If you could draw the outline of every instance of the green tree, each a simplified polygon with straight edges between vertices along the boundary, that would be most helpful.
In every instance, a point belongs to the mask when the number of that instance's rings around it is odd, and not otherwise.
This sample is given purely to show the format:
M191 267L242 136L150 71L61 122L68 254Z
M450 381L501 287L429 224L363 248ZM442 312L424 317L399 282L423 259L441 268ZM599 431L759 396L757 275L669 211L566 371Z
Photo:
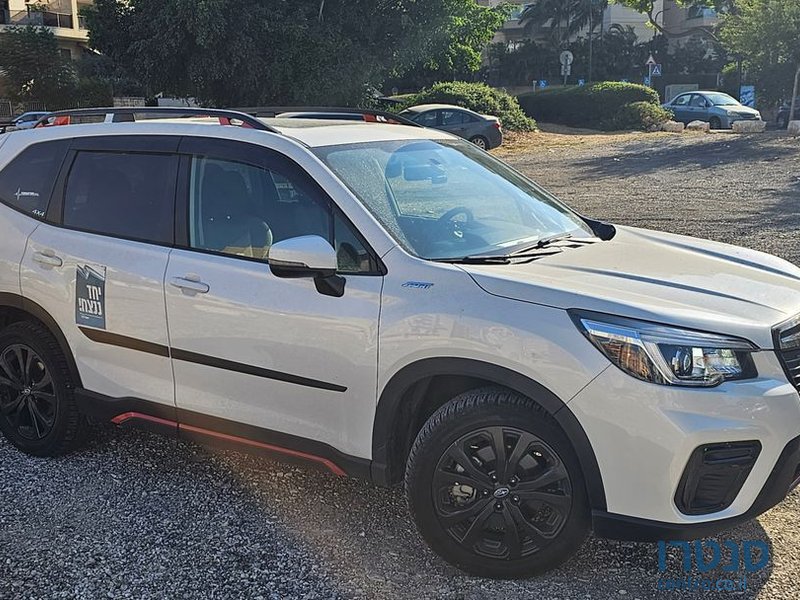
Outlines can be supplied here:
M437 35L428 56L414 66L402 65L388 82L390 86L406 90L418 90L441 81L470 80L481 69L484 51L490 43L494 35L502 26L513 10L513 5L503 4L493 8L480 6L473 1L449 0L448 19L444 35Z
M505 3L493 8L479 6L473 1L450 0L449 21L443 45L427 62L427 67L441 73L450 73L453 80L466 76L479 70L482 63L482 54L484 50L512 12L513 7Z
M90 32L90 44L145 84L150 93L162 92L194 97L213 105L320 103L332 104L356 102L364 98L369 86L379 87L389 73L400 74L445 49L453 33L453 15L464 15L476 5L475 0L267 0L98 0L85 12ZM455 65L460 60L455 52L450 59Z
M757 84L768 101L793 97L793 104L797 102L797 83L800 76L800 3L796 0L738 0L736 12L723 17L721 38L725 46L734 54L744 57L746 67L751 74L755 74Z
M21 102L33 100L41 101L50 107L62 104L64 99L77 84L77 77L71 62L61 56L56 39L50 29L34 26L12 27L0 32L0 73L6 93L13 102Z

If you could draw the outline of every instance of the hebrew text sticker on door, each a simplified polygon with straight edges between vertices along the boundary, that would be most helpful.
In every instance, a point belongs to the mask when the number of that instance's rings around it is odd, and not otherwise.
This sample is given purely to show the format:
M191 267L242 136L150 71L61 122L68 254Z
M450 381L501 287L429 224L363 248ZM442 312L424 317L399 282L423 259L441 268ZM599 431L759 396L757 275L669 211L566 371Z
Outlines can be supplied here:
M100 329L106 329L105 308L105 294L106 266L77 265L76 282L76 323L81 326L87 326Z

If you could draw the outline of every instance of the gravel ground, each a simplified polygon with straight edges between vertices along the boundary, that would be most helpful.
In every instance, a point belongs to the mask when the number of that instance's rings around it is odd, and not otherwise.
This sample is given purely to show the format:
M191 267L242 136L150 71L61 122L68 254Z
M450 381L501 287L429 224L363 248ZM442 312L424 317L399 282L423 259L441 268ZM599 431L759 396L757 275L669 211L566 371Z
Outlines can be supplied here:
M0 439L0 598L377 598L510 599L659 598L656 546L589 539L577 556L562 568L532 581L500 582L470 578L444 564L425 547L411 524L400 489L386 490L316 471L232 452L211 450L145 433L97 425L87 448L64 459L44 460L23 456ZM705 136L564 136L540 134L513 141L501 154L586 214L618 222L734 242L800 261L796 212L800 195L800 141L773 134L752 138L721 134ZM772 561L766 569L748 576L746 593L716 592L744 597L796 599L800 566L800 493L794 492L786 502L751 523L724 534L719 540L762 540L770 546ZM681 577L676 556L671 557L669 575ZM727 576L715 571L707 577Z

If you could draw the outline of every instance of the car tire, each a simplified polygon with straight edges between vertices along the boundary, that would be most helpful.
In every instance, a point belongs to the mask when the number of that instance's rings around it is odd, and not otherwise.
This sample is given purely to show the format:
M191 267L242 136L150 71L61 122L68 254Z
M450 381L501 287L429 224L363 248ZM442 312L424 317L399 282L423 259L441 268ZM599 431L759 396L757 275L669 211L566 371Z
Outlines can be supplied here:
M723 129L722 128L722 124L721 120L717 117L712 117L709 121L710 129L715 130Z
M473 136L469 141L480 148L484 150L489 150L489 142L485 137L481 136Z
M38 457L63 455L74 449L86 438L86 420L78 411L74 397L74 384L64 355L54 337L41 325L31 322L16 322L0 332L0 430L11 444L23 452Z
M448 402L430 417L416 437L407 462L405 485L411 513L422 536L434 551L451 564L470 574L493 578L519 578L532 576L551 570L571 557L582 545L590 529L590 510L579 462L570 442L553 418L534 402L505 388L493 387L469 391ZM497 449L502 444L502 456Z

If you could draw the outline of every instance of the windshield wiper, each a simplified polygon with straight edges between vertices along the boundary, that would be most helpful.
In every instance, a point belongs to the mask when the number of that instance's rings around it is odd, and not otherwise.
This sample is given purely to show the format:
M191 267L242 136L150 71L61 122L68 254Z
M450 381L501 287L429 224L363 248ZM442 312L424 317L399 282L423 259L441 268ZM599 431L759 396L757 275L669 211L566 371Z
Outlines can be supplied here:
M431 259L437 262L465 264L509 264L512 260L525 259L533 259L556 254L563 252L563 247L551 247L556 243L572 239L572 234L559 234L538 240L535 244L523 247L513 252L506 254L471 255L457 258L451 258ZM573 244L587 244L595 242L597 238L588 238L586 239L574 239Z
M563 250L559 248L550 249L546 248L537 249L533 248L524 253L518 253L501 255L497 254L491 255L475 255L453 258L449 258L431 259L437 262L449 263L456 264L508 264L513 260L534 259L561 253Z
M572 239L572 234L559 234L548 237L542 238L532 245L523 247L511 253L510 256L519 256L529 252L546 248L558 242Z

